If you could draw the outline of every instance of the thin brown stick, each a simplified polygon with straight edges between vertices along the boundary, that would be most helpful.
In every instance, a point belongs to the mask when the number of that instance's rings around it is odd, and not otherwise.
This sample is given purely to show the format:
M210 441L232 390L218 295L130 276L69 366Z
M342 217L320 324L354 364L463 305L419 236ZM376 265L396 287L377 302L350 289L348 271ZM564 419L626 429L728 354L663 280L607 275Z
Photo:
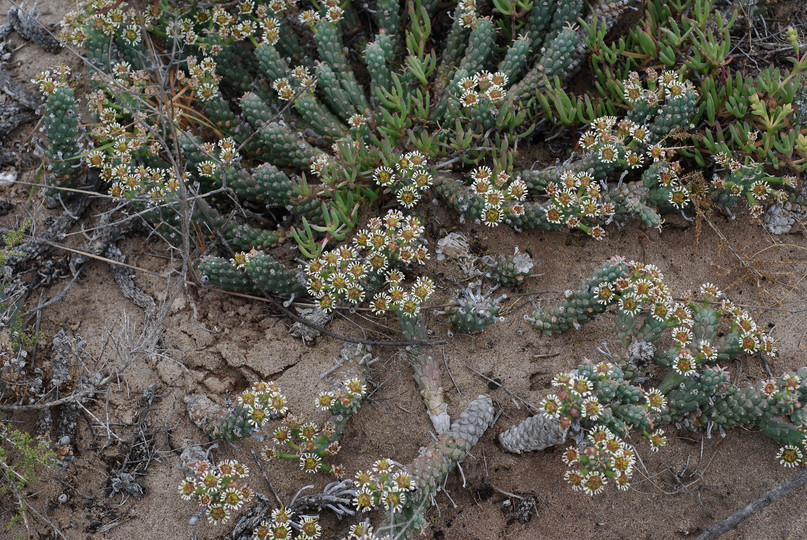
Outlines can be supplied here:
M251 453L265 481L280 507L283 507L284 505L282 501L279 497L268 477L263 466L255 452L251 450Z
M44 409L68 403L76 402L97 392L101 386L113 378L113 374L102 380L98 385L72 394L63 398L51 401L26 405L6 405L0 404L0 411L13 412L28 411L32 411Z
M711 221L702 211L698 210L699 216L703 219L718 236L720 239L728 248L740 263L742 267L746 269L750 274L754 275L757 287L759 287L759 281L762 276L759 272L751 267L738 253L732 246L725 236Z
M450 378L459 396L460 394L461 396L461 392L457 385L449 368L447 364L445 352L445 347L442 347L442 351L443 363Z
M511 397L514 401L517 400L524 404L530 412L534 414L540 410L521 397L509 390L500 382L496 381L480 372L467 364L466 365L467 368L478 376L491 383L495 384Z
M804 469L795 477L773 488L724 520L705 530L696 540L712 540L734 529L743 521L766 507L777 500L807 484L807 469Z

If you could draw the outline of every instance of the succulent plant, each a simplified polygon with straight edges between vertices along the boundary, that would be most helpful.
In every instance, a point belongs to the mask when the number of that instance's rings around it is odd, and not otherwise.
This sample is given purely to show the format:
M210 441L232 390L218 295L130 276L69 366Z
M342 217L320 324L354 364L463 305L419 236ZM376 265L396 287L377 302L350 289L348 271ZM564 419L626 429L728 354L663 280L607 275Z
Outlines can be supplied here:
M505 223L517 231L575 229L602 240L609 225L635 219L649 227L662 227L666 215L683 214L687 220L714 208L730 213L742 201L775 232L785 232L807 214L801 175L807 166L807 135L803 115L805 58L794 30L786 34L795 53L790 70L770 68L753 77L730 72L731 28L737 18L711 0L646 1L642 21L613 39L605 37L631 1L559 0L525 2L460 0L449 17L441 17L437 1L310 4L290 2L156 2L140 13L115 0L87 0L65 22L61 39L84 48L94 87L87 97L92 148L85 151L85 137L64 68L37 77L44 92L51 196L79 184L83 170L98 169L111 195L125 201L172 242L196 240L203 282L226 290L310 300L323 312L367 303L376 316L392 311L408 344L407 354L438 439L404 470L412 485L395 485L393 476L380 477L363 500L391 511L381 531L408 536L425 523L424 505L448 472L465 457L493 418L491 400L480 397L452 424L442 388L439 362L428 352L422 306L436 286L429 278L408 275L410 267L428 260L423 201L431 191L464 219L492 227ZM565 475L574 487L595 495L610 481L626 488L636 453L623 439L638 430L656 449L666 440L658 424L757 429L784 445L778 459L788 466L802 462L806 370L742 386L733 384L728 371L717 364L746 353L772 353L773 344L746 315L708 284L699 292L706 299L675 304L656 267L614 258L554 306L531 313L533 328L548 335L576 328L616 305L616 339L609 363L585 363L555 379L556 393L543 400L543 412L499 436L504 448L520 453L575 439L563 459L574 468ZM340 359L356 372L317 400L333 417L322 428L287 414L280 390L262 382L225 407L197 395L187 402L191 417L212 437L231 442L256 434L269 418L285 416L267 456L298 460L303 472L342 471L321 461L338 450L338 440L365 393L369 352L358 348L344 350ZM473 282L444 310L454 330L473 334L500 319L501 300ZM542 138L551 123L584 129L582 137L563 162L537 169L524 163L517 145ZM532 269L532 262L519 254L487 261L488 276L504 287L518 287ZM589 58L594 80L584 96L571 95L567 82ZM305 262L298 269L285 266L278 245L292 239ZM659 379L657 390L645 389L646 376ZM389 473L389 462L380 462L375 473ZM382 217L376 210L388 205L397 206Z
M495 298L491 297L495 289L490 290L484 295L481 291L481 280L470 284L458 294L444 310L453 329L468 334L479 332L491 324L503 320L498 314L501 309L500 302L507 297L503 294Z
M47 153L48 168L52 175L49 182L52 188L47 191L47 195L68 198L72 195L69 191L57 189L61 187L77 187L82 169L81 152L79 142L83 135L83 131L80 127L77 104L73 89L68 86L69 68L61 64L53 73L46 71L38 74L34 81L38 83L45 97L43 120L44 127L49 143Z
M386 518L376 532L382 536L408 539L412 538L427 525L425 513L429 502L434 494L439 491L446 477L469 453L493 421L494 409L491 399L485 396L480 396L473 400L451 425L448 431L439 435L435 441L420 450L419 455L401 470L394 472L394 461L383 459L376 462L371 470L360 472L356 475L358 491L356 502L357 509L364 511L382 505L387 512Z
M485 276L490 279L498 285L502 287L513 289L517 288L521 286L525 278L529 277L535 265L529 253L524 252L520 252L517 245L513 256L497 255L496 257L488 256L482 258L482 263L488 267Z
M553 381L554 392L542 400L542 412L501 433L498 439L507 451L522 453L564 443L569 436L578 443L564 454L564 461L573 468L565 475L574 488L596 495L612 479L620 489L628 488L636 451L624 441L632 431L647 437L654 451L667 440L659 427L666 424L724 430L739 426L755 430L783 445L777 457L787 467L800 464L804 453L803 408L807 394L807 368L743 386L732 384L730 372L720 364L744 354L776 354L774 343L742 308L733 305L714 284L702 284L697 301L690 293L682 303L674 301L660 271L652 265L617 259L600 268L582 288L550 313L560 313L574 306L589 306L597 300L600 306L616 305L615 342L619 349L604 349L610 360L596 364L587 361L574 370L557 375ZM554 332L560 321L548 326L545 314L535 325L540 330ZM660 381L655 389L645 386L649 377Z

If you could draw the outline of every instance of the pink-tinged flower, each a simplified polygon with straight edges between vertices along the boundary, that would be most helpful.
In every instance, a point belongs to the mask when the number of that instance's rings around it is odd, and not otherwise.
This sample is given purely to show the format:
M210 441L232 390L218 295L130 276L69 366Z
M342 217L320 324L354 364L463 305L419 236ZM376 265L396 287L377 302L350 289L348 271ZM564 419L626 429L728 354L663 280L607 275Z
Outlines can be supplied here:
M628 490L631 478L629 474L622 472L615 477L614 481L618 489L624 491Z
M221 524L227 521L229 517L228 513L224 506L220 505L212 506L208 509L208 517L209 521L213 524Z
M652 389L647 392L645 396L649 409L656 411L660 411L666 407L666 399L662 393L657 389Z
M597 471L592 471L585 477L582 483L582 488L585 493L591 496L598 494L602 492L607 482L607 480L604 474Z
M775 379L766 379L761 382L761 390L766 396L770 397L779 390L778 386Z
M713 361L717 359L718 352L716 348L710 344L707 340L700 340L698 347L700 353L705 361Z
M558 418L560 414L560 410L561 404L559 399L557 395L550 394L540 403L540 408L544 414L551 418Z
M580 454L577 448L570 446L563 452L562 458L563 462L568 465L572 465L578 462L580 458Z
M569 482L572 486L574 490L581 490L585 478L579 471L573 470L568 470L564 476L565 480Z

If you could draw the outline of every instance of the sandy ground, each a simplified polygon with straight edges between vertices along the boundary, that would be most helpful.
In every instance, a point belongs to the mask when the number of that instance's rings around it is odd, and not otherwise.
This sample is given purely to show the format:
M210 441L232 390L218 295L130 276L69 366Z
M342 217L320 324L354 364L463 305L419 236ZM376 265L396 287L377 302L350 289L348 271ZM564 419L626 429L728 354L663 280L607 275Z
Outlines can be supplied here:
M478 394L490 395L501 415L463 465L464 478L453 472L429 515L428 539L690 538L796 473L778 466L774 458L778 446L756 433L738 430L708 438L701 432L671 431L670 443L656 454L639 441L638 448L645 467L625 494L612 489L594 499L574 492L563 480L564 466L556 449L518 457L502 451L495 442L496 433L527 417L527 411L500 388L493 390L466 366L499 380L506 389L534 405L540 402L554 373L573 368L585 358L598 359L597 345L612 338L613 316L608 313L579 330L549 339L536 333L523 318L532 311L531 302L552 303L559 295L542 291L574 288L609 256L617 255L658 265L677 295L706 281L714 282L752 313L775 336L781 354L772 364L773 373L804 366L807 247L803 231L774 238L743 214L735 222L716 215L712 222L728 240L725 244L707 224L699 228L674 216L662 232L630 225L620 230L611 228L604 242L565 232L523 232L458 223L455 216L437 208L431 246L446 233L459 230L472 239L475 254L511 254L515 246L532 254L540 277L527 279L521 291L506 291L505 320L474 336L457 335L435 350L449 370L442 375L451 414L456 415ZM189 444L207 444L208 437L190 422L182 401L186 395L203 392L220 402L260 379L277 381L289 399L291 410L318 422L325 418L314 409L313 397L329 386L319 376L330 367L342 343L322 336L310 347L287 335L288 321L271 314L263 304L189 286L176 298L165 321L159 356L142 356L104 393L88 403L79 425L75 464L69 470L48 472L34 488L30 503L47 514L69 539L217 538L229 528L186 525L197 507L177 496L179 452ZM374 348L380 360L371 371L376 390L346 429L339 458L350 474L385 456L409 463L430 439L430 426L404 355L397 348ZM46 356L50 339L61 328L88 341L89 367L108 371L120 361L127 335L136 335L144 314L117 289L108 264L91 261L63 299L42 312L40 327L46 337L38 353ZM158 457L141 480L146 492L141 499L109 497L108 475L119 464L135 429L137 396L156 382L159 396L148 418L161 432L156 438ZM798 491L748 520L726 538L807 538L806 492ZM343 335L400 340L395 321L347 314L338 316L329 329ZM12 226L31 214L40 226L60 211L46 209L21 186L0 188L0 197L15 204L13 211L0 219L0 226ZM163 243L137 236L119 244L132 265L164 274L169 254ZM304 475L295 464L271 463L265 470L281 499L288 502L302 485L325 486L327 476ZM41 68L65 60L77 66L69 51L53 57L29 46L16 53L14 78L27 81ZM439 284L434 304L445 301L466 280L455 264L432 259L424 271ZM737 385L764 378L763 367L748 358L729 365ZM260 452L261 443L250 439L237 448L220 444L216 459L234 458L254 466L250 451ZM166 297L168 280L138 271L136 283L159 300ZM520 501L501 492L535 497L536 505L530 522L518 523L510 509ZM55 23L72 2L54 0L43 7L45 23ZM327 539L342 537L350 523L323 516ZM66 282L57 280L52 287L37 290L31 303L43 302L62 292ZM448 328L444 317L430 315L429 328L434 339L445 338ZM52 538L48 525L37 524L31 528L32 538ZM255 470L250 481L255 490L269 494L265 482ZM79 245L83 238L77 229L64 242ZM14 538L25 530L0 531L0 538ZM32 126L19 130L20 140L30 135ZM32 417L19 415L13 419L30 424ZM277 248L285 258L291 246ZM67 494L67 503L56 502L60 494Z

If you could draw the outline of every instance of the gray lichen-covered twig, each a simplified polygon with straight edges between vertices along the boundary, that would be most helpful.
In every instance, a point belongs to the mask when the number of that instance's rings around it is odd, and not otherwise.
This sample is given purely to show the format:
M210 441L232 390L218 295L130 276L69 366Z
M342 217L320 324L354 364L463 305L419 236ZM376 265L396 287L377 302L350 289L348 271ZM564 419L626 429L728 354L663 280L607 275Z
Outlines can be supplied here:
M34 42L41 47L47 52L54 54L58 53L62 47L59 42L38 20L40 15L37 9L37 2L35 2L33 7L28 13L24 9L24 3L17 7L10 7L8 14L9 22L14 30L25 40Z

